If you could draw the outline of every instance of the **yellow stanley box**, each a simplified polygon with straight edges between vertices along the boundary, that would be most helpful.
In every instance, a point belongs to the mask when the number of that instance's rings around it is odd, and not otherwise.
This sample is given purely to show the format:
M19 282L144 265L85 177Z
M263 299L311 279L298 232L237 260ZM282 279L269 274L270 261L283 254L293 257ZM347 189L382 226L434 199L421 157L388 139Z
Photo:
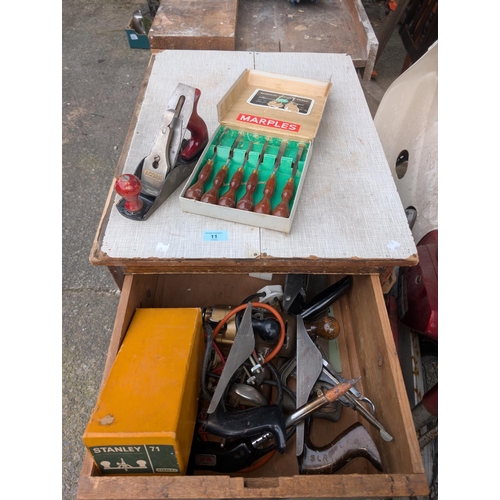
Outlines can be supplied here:
M102 474L185 474L189 457L196 420L203 351L202 325L201 310L193 308L138 308L135 313L108 377L101 390L97 403L83 436L83 440Z

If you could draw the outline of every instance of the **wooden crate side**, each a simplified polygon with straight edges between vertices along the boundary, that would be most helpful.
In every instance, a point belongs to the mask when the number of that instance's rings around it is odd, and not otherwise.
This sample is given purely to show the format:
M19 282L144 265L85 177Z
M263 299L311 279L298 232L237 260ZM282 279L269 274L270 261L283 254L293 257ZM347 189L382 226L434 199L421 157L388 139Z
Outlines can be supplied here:
M376 58L379 43L372 27L361 0L349 0L348 5L359 37L359 41L365 52L364 65L363 80L370 80Z
M404 474L422 474L424 470L397 353L378 276L369 276L353 276L353 285L348 297L348 306L344 306L343 314L349 315L352 322L352 335L351 340L356 346L348 351L355 352L359 361L365 394L372 400L376 407L376 417L395 439L387 443L374 434L387 471Z
M168 260L152 258L142 260L109 258L101 254L100 265L117 266L123 267L126 272L131 274L148 273L161 273L170 274L174 273L219 274L234 273L236 268L238 272L286 274L292 269L295 273L318 274L380 274L389 266L412 266L417 264L419 259L415 256L411 256L407 259L395 260L376 260L364 261L356 260L344 261L340 259L319 259L313 256L309 258L286 258L260 257L253 259L172 259Z
M93 462L87 453L77 495L78 500L117 499L142 499L153 500L163 498L194 499L224 499L291 498L304 499L311 498L332 499L368 497L374 498L397 497L427 494L428 489L426 477L420 462L420 468L415 465L417 461L413 456L404 467L398 467L393 462L401 457L395 452L384 449L380 452L388 461L387 469L391 474L365 473L365 467L354 469L354 473L316 476L296 476L256 477L232 477L219 475L171 477L165 476L99 476L92 466ZM217 304L240 303L243 299L240 295L249 295L263 286L264 281L244 275L133 275L126 275L103 380L107 375L136 307L183 307L200 305L200 300L211 305ZM360 331L366 336L364 322L368 323L376 340L364 346L368 353L357 353L344 360L347 369L353 372L363 367L364 375L362 391L376 401L380 397L385 398L395 381L388 380L386 387L379 387L371 365L367 370L363 364L372 353L380 351L385 358L394 347L384 348L383 343L387 341L384 332L387 325L372 314L382 316L383 298L377 276L369 277L355 277L349 300L340 303L342 320L346 328ZM403 430L390 428L391 432L398 432L398 442L394 448L402 447L405 453L408 449L406 441L411 439ZM346 349L358 350L362 347L354 334L346 336ZM402 413L398 403L391 402L379 419L387 418L386 412ZM278 282L284 283L285 275L273 277ZM349 314L343 309L344 302L353 313ZM389 366L389 380L394 369ZM359 311L366 319L358 318ZM392 364L389 360L381 366ZM357 288L364 288L354 293Z
M289 498L302 499L312 498L316 499L375 498L399 497L425 494L427 483L424 475L415 477L402 474L383 475L375 475L351 474L353 475L307 476L300 476L272 478L231 478L226 476L144 477L82 477L78 500L140 499L144 500L181 499L283 499Z
M228 305L235 306L240 304L249 296L253 294L261 288L269 284L269 282L245 275L235 275L225 274L221 275L203 274L192 275L178 274L171 274L163 277L158 288L159 307L207 307L217 305ZM284 276L275 276L272 283L284 285Z
M108 376L119 349L132 318L137 307L153 307L157 281L157 275L126 275L121 293L109 346L105 365L101 382L102 387ZM83 463L81 477L99 474L99 473L89 452L87 450Z

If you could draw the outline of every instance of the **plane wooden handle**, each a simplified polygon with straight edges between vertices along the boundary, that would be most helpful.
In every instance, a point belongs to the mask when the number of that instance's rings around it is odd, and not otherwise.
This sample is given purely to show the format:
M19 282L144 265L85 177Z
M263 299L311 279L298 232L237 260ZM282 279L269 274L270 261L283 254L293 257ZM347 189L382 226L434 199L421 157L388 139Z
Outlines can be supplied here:
M282 192L281 202L277 205L273 211L272 215L287 218L290 216L290 209L289 207L290 201L293 195L294 187L294 179L292 176L287 182Z
M225 179L228 169L226 165L224 165L215 176L212 187L205 193L203 195L200 200L201 202L213 204L217 204L218 198L218 192L220 187L223 183Z
M255 169L250 176L247 182L246 187L246 191L243 197L237 202L236 208L248 211L252 211L254 207L253 194L256 189L258 182L258 173Z
M254 212L264 214L271 214L271 205L270 201L273 194L275 190L276 184L276 178L275 174L271 174L264 188L264 195L262 199L255 207Z
M221 196L217 204L221 206L226 206L232 208L234 208L236 204L236 191L240 186L243 175L243 169L239 168L234 174L230 182L230 187L223 196Z
M181 152L181 158L186 161L193 159L197 154L201 153L203 149L206 145L209 139L207 126L203 119L198 115L197 108L198 102L201 94L200 90L196 88L192 114L189 120L187 127L191 134L191 136L185 148Z
M198 175L197 181L191 186L187 190L184 196L186 198L197 200L201 200L200 199L203 193L203 188L205 183L210 176L212 171L213 164L213 160L208 160Z

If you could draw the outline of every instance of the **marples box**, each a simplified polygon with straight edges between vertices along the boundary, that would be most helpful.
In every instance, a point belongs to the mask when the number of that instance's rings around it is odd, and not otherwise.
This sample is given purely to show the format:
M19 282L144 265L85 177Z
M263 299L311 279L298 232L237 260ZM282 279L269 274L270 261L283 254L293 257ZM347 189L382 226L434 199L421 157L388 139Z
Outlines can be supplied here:
M313 151L313 142L320 124L331 83L253 70L245 70L217 105L219 126L181 192L180 203L183 211L288 233L290 232Z

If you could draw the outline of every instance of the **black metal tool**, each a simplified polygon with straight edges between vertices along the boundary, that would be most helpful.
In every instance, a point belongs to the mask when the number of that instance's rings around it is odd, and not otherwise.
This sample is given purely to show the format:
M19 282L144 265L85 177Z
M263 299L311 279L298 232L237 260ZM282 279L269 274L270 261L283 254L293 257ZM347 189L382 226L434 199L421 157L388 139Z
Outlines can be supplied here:
M380 454L373 440L367 430L359 423L355 423L339 435L331 442L323 446L315 446L310 439L310 432L306 433L304 451L299 460L299 469L301 474L329 474L337 472L355 458L365 458L379 471L383 470Z
M316 398L301 407L284 419L282 412L280 417L278 411L274 409L263 412L266 407L252 408L238 412L222 415L218 407L216 414L208 416L207 420L201 422L205 430L227 439L239 436L239 438L222 446L218 443L202 441L196 438L193 444L190 460L190 470L210 470L220 472L236 472L249 466L257 460L275 449L284 450L283 443L281 439L283 429L292 429L285 435L285 443L294 433L295 426L321 408L336 400L359 380L359 378L347 382L341 386L337 386L325 392L321 391ZM246 419L258 422L262 418L266 419L265 425L273 427L273 431L278 431L278 440L275 440L277 433L268 431L259 435L251 426L246 424ZM236 418L237 425L233 425L233 418ZM282 411L277 405L269 405L277 408ZM276 419L273 423L270 419ZM258 416L253 417L252 413Z
M315 317L323 312L350 289L352 285L352 276L347 276L327 288L318 294L309 301L304 310L300 312L301 315L304 320Z
M276 448L280 453L284 453L286 445L285 430L285 422L281 408L277 405L270 405L255 407L233 412L226 412L220 404L214 413L210 414L204 424L204 430L214 435L228 439L243 439L247 436L258 436L263 434L270 433L274 436L276 443Z
M316 295L310 300L306 301L306 290L308 282L308 275L298 275L293 274L287 275L285 284L283 304L284 309L290 314L295 315L301 315L304 320L314 318L322 313L333 303L348 291L352 285L352 276L346 276L332 285L328 287Z
M305 301L308 278L308 274L288 274L286 277L283 298L283 307L288 314L295 315L300 314L305 309L306 305Z

